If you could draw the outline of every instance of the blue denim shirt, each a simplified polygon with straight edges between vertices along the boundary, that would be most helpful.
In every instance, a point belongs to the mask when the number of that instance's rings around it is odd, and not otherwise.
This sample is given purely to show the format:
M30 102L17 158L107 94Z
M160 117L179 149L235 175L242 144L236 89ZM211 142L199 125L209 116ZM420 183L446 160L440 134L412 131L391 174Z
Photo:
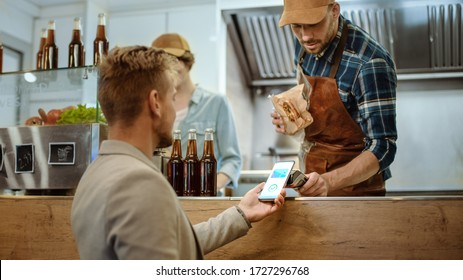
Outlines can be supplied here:
M225 174L232 179L232 184L235 189L238 185L238 181L242 164L233 113L229 104L226 96L209 92L197 86L195 91L189 104L188 113L185 119L179 125L178 129L181 129L182 145L182 156L185 157L188 140L188 130L194 128L197 132L197 137L198 157L201 158L203 151L203 145L205 137L205 128L214 128L214 153L217 160L217 172Z

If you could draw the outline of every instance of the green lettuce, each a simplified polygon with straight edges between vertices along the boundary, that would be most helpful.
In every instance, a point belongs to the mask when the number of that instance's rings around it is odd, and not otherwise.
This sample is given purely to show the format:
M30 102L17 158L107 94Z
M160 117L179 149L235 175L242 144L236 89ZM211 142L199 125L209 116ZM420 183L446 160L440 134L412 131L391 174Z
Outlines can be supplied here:
M97 115L97 109L92 107L87 108L86 105L78 104L77 108L68 110L62 113L56 124L71 124L94 123L106 123L106 119L101 111L101 109ZM98 120L96 119L98 115Z

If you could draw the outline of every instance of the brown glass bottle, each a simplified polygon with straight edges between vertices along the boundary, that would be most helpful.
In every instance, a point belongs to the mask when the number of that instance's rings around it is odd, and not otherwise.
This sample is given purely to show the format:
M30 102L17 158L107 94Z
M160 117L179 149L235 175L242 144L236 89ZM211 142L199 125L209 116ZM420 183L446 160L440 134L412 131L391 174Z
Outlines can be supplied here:
M183 195L186 196L199 196L201 191L201 168L199 160L197 154L196 129L190 129L188 135L188 142L186 155L184 159L184 169L185 183Z
M217 162L214 153L214 148L213 135L214 131L211 127L205 130L205 137L203 153L202 157L200 161L202 181L201 188L201 196L217 196L217 189L216 191L217 184Z
M93 57L94 61L94 65L97 65L101 63L101 60L103 56L107 55L109 47L109 42L106 37L106 17L104 13L101 13L98 15L99 19L99 24L98 22L96 37L94 41L94 53Z
M69 45L68 66L69 67L77 67L84 66L85 64L85 50L84 45L81 38L81 20L78 16L74 20L74 26L73 30L72 39Z
M184 187L185 183L184 178L184 163L182 158L181 143L181 130L175 130L173 134L173 140L172 151L171 156L167 164L167 176L168 180L172 186L178 197L179 196L183 196Z
M41 35L38 52L37 51L36 58L36 69L39 70L43 69L43 50L46 43L47 37L47 30L48 29L44 28L41 31Z
M56 44L55 43L55 22L56 21L52 20L48 22L48 32L46 42L43 49L43 62L42 69L54 69L58 68L58 48Z
M0 73L2 73L3 69L3 45L1 40L0 41ZM1 36L0 38L1 39Z

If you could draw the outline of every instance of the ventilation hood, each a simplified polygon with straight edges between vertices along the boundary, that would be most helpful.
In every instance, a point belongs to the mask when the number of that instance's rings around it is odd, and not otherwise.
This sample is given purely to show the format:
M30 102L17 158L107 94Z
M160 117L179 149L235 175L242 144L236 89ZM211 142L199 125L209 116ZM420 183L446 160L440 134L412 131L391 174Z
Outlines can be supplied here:
M443 73L463 72L463 21L461 1L453 1L442 1L442 4L431 4L427 1L422 2L412 1L358 1L351 3L341 3L342 15L364 29L388 49L394 59L399 74ZM227 26L228 33L235 49L242 70L249 79L249 86L260 86L293 85L295 81L295 69L293 61L294 49L294 38L289 26L280 29L278 24L283 7L275 7L227 10L223 10L223 16Z

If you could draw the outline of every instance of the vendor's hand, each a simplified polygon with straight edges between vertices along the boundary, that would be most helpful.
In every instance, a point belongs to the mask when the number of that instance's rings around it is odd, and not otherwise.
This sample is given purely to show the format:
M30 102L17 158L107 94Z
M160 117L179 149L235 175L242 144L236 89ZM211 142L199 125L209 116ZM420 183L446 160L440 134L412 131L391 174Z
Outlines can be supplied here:
M284 134L285 132L284 122L283 121L281 117L277 112L273 111L271 114L272 120L272 124L275 125L275 130L277 133L281 133Z
M303 196L327 196L329 189L329 184L324 178L324 177L319 174L315 172L311 173L307 175L308 180L307 181L303 186L299 188L298 192Z
M245 215L250 222L256 222L261 220L280 209L283 205L285 200L286 195L286 191L284 188L278 196L274 201L259 201L258 197L263 188L266 183L260 183L259 185L247 192L238 205Z

